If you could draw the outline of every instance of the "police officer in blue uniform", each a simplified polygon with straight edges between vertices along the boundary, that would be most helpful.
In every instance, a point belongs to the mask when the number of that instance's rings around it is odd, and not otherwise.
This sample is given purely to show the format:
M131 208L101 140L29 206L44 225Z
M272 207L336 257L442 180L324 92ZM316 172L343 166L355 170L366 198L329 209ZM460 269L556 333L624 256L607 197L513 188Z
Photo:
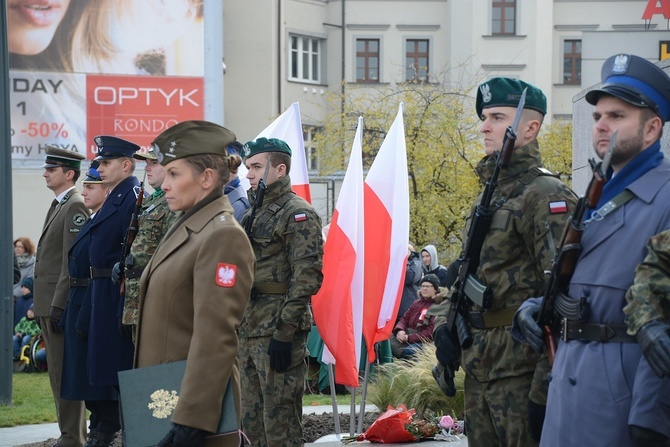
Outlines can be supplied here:
M118 284L114 284L111 277L114 264L120 260L125 232L129 225L136 201L136 195L139 191L139 181L133 174L136 162L132 156L140 147L136 144L113 136L97 136L94 140L98 148L98 156L94 159L99 161L98 173L104 185L110 188L111 192L96 215L90 228L90 248L89 252L91 277L91 319L88 340L89 381L93 385L110 385L118 388L117 372L132 368L134 348L132 341L122 336L119 330L120 289ZM114 424L108 423L106 427L98 427L97 446L110 445L120 427L117 401L111 400L106 402L108 411L115 407L117 412Z

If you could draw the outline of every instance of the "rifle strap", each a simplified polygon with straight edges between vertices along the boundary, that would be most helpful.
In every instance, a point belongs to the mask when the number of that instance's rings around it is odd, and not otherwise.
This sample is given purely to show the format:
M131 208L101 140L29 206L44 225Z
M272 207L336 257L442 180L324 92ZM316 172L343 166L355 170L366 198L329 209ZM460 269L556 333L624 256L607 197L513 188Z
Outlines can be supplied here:
M612 199L606 203L597 210L593 212L590 218L584 221L584 226L594 220L599 221L605 218L606 216L622 206L629 201L634 197L633 193L627 189L625 189L620 193Z
M276 214L277 214L292 197L292 194L285 194L269 205L266 209L262 211L260 215L256 217L253 226L255 228L266 223Z
M468 320L472 326L477 329L489 329L499 327L504 327L512 325L513 318L519 307L514 307L512 308L508 308L496 311L472 311L468 312Z

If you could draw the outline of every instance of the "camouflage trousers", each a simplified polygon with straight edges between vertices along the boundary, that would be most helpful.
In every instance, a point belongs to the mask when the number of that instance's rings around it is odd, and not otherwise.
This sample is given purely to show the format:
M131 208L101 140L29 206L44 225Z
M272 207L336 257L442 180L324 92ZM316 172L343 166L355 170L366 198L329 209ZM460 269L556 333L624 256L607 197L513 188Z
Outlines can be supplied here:
M241 396L242 428L253 447L291 447L304 445L302 421L302 401L306 371L307 339L308 333L297 333L293 341L292 362L287 371L279 373L271 369L267 352L271 337L240 338L240 347L238 353L241 381Z
M532 372L526 375L499 379L487 382L479 382L467 373L464 386L465 392L465 425L469 447L489 447L493 446L516 447L531 447L539 445L531 437L529 428L528 409L529 393L533 376Z

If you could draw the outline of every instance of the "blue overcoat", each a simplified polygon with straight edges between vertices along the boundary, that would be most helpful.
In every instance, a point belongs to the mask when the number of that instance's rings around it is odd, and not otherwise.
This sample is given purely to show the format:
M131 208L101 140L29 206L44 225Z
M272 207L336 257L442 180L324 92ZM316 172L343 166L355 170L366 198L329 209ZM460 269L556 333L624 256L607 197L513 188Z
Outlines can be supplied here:
M117 371L132 369L134 346L132 341L122 337L119 331L120 287L112 282L111 277L91 277L91 320L89 334L89 377L92 385L118 385ZM125 233L130 223L136 200L138 181L136 177L132 176L124 180L112 190L93 220L90 231L90 266L98 270L111 270L116 262L120 261Z

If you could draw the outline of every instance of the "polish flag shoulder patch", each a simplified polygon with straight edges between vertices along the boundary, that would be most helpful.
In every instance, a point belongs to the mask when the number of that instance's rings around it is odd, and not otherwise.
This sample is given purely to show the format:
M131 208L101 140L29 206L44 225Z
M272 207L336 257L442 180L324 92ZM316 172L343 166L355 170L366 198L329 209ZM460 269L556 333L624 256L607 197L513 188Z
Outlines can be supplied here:
M307 219L306 213L302 212L304 213L299 213L294 215L294 218L295 222L299 222L306 221Z
M550 214L557 214L566 213L568 210L567 202L564 200L562 201L554 201L549 203L549 208Z
M216 284L222 287L234 287L236 280L236 275L237 265L224 263L218 263L216 270L216 279L215 277Z

